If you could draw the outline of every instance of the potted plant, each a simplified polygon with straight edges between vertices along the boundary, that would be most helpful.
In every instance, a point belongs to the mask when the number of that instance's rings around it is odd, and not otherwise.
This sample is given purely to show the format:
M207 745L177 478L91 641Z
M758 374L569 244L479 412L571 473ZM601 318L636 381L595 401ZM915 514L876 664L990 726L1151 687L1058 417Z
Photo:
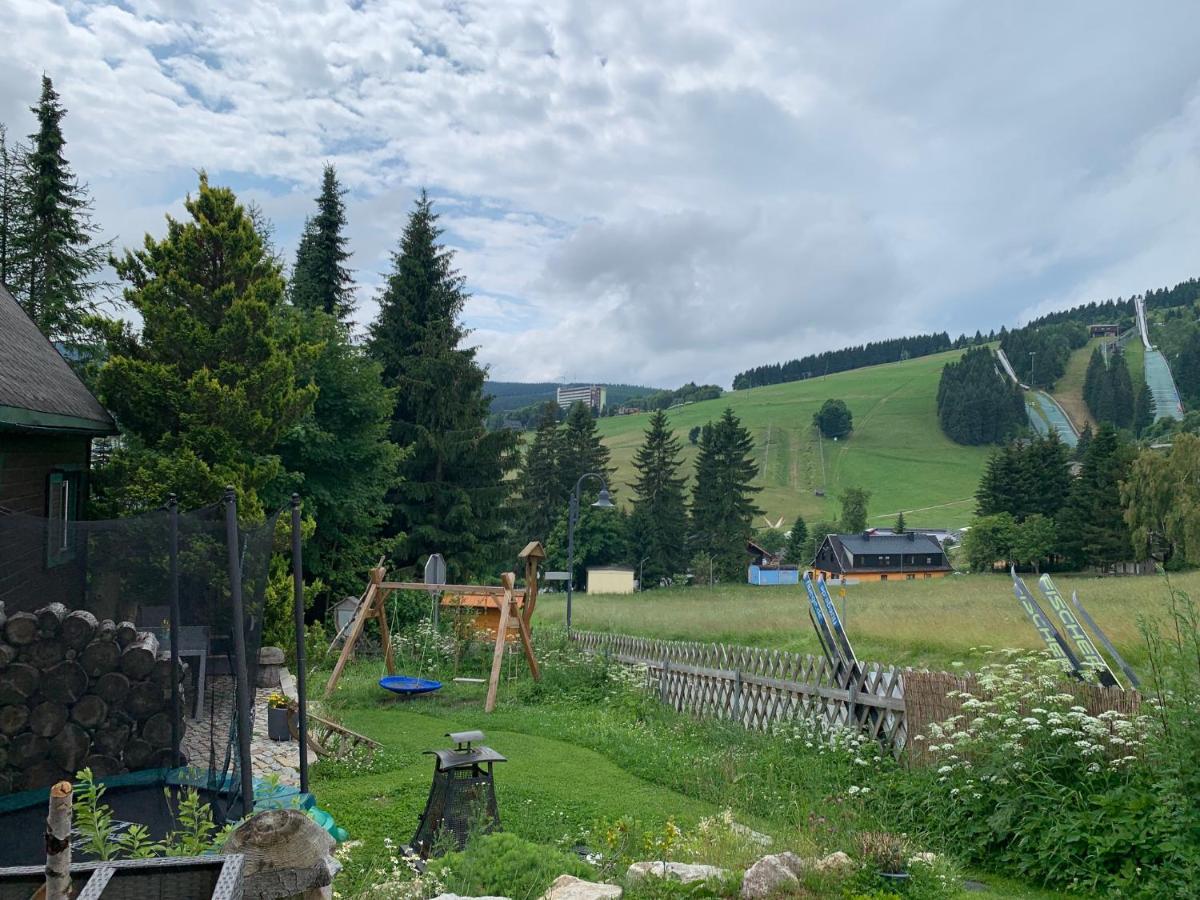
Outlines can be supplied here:
M910 877L907 864L911 851L905 836L884 832L862 832L858 837L858 847L860 859L881 878L888 882L907 881Z
M290 705L288 698L280 692L273 692L268 697L267 721L268 735L274 741L286 741L291 739L291 733L289 725Z

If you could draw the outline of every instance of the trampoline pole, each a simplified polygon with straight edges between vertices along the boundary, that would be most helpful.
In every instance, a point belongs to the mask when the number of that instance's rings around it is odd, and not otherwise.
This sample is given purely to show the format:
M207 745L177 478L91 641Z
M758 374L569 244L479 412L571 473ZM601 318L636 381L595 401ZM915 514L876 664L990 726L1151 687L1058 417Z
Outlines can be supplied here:
M242 592L236 493L230 485L225 492L226 530L235 662L237 718L241 787L244 815L248 816L253 812L254 800L251 743L250 705L245 635L244 609Z
M181 763L180 752L182 714L178 672L179 662L180 595L179 548L179 523L178 502L175 494L171 493L168 497L170 586L169 603L169 633L171 668L170 684L171 688L171 743L173 764L178 767Z
M300 791L308 793L308 766L306 676L304 586L302 569L301 522L301 499L298 493L293 493L291 503L292 550L296 655L296 676Z

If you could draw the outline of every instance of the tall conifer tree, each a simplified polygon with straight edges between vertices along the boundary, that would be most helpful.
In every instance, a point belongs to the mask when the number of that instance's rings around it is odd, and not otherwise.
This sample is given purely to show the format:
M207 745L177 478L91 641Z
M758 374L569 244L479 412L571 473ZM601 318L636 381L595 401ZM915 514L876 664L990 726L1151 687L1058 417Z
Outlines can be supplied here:
M23 156L23 148L9 140L6 127L0 122L0 283L16 289L16 275L15 256L18 243L17 230L22 220L20 204L22 198L21 185L21 171Z
M634 492L632 522L634 543L639 560L644 557L643 583L652 585L683 571L687 562L687 516L685 494L685 479L680 475L682 446L679 440L670 430L666 414L660 410L652 415L642 444L635 453L634 465L638 475L632 487Z
M739 580L745 577L746 545L753 532L752 521L760 512L753 499L759 488L751 484L759 472L754 457L754 442L748 430L743 427L731 409L727 408L718 422L705 424L701 433L693 487L691 528L693 548L713 558L713 568L724 580Z
M615 492L616 485L612 481L614 471L610 464L610 452L600 439L591 409L585 403L577 402L571 406L564 424L559 453L559 466L560 490L563 497L568 497L582 474L593 472L602 476L611 490ZM593 479L588 479L581 488L581 505L587 497L594 498L600 487Z
M562 489L563 479L560 473L560 460L562 436L558 420L559 407L552 401L548 401L541 409L534 436L524 456L518 480L518 489L522 526L521 538L546 542L556 519L563 513L567 498Z
M415 567L430 553L441 552L455 578L490 574L493 566L512 554L505 543L505 503L510 489L505 477L515 463L515 435L509 430L486 431L484 424L489 405L483 391L485 374L472 349L460 346L467 333L459 322L467 295L463 277L453 267L453 252L438 242L442 232L428 195L422 191L408 220L385 287L379 295L379 315L370 328L368 352L382 366L384 383L398 391L391 432L393 441L410 451L401 466L402 481L389 493L391 533L398 538L401 564Z
M1129 529L1125 521L1120 492L1120 484L1127 479L1132 459L1129 448L1123 444L1116 430L1108 423L1099 426L1084 455L1080 473L1071 486L1069 497L1058 518L1059 543L1063 552L1074 565L1104 566L1128 560L1132 554Z
M289 290L291 301L297 308L307 310L319 309L339 321L344 321L354 309L354 284L352 274L345 264L351 255L347 248L347 239L344 233L347 223L344 200L345 190L338 182L334 165L324 166L321 193L316 199L318 209L315 215L307 219L300 241Z
M30 136L30 145L24 159L18 206L20 219L16 224L14 254L15 273L10 284L25 310L48 338L73 343L81 342L88 329L88 318L96 312L94 293L99 286L94 279L105 262L108 244L92 244L98 228L91 222L90 203L85 189L75 178L64 155L65 140L60 126L66 113L49 77L43 74L41 95L37 106L31 108L37 118L38 130Z
M805 558L809 540L809 530L806 522L802 516L797 517L789 533L785 550L785 558L788 563L803 565L811 561Z

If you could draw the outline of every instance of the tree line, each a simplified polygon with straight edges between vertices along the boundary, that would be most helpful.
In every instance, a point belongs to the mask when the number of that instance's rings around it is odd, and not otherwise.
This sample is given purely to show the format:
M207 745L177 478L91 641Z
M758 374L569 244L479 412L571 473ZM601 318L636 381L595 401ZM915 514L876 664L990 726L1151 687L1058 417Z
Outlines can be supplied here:
M958 362L948 363L942 370L936 399L939 424L946 435L955 442L968 445L998 443L1011 437L1027 425L1026 407L1020 388L1001 372L996 358L988 347L976 346L967 350Z
M1136 390L1123 352L1115 348L1106 356L1098 346L1090 357L1083 388L1083 398L1093 418L1099 423L1106 422L1118 428L1129 429L1136 435L1140 435L1153 421L1154 415L1152 395L1144 379L1139 377Z
M943 352L956 346L945 331L885 340L809 355L786 362L760 366L738 373L732 382L734 390L791 382L848 370ZM964 337L959 339L964 347L969 341Z
M589 472L600 476L615 497L620 487L614 483L609 451L600 440L591 411L582 404L575 404L560 424L555 404L547 404L525 452L516 483L518 517L523 534L545 539L552 566L566 568L569 500L578 485L580 504L575 536L575 580L581 584L588 565L617 564L638 568L646 587L669 581L691 569L726 580L744 579L747 542L753 533L753 519L760 512L754 503L756 467L753 437L729 408L718 419L701 426L689 490L680 440L671 430L665 411L654 411L634 457L629 510L593 508L601 483L596 479L578 480Z
M1084 346L1089 341L1089 330L1081 322L1071 320L1049 325L1030 325L1010 331L1002 329L1000 335L1000 346L1007 356L1019 380L1031 387L1052 388L1064 372L1072 351Z
M455 579L489 576L511 560L514 540L506 515L507 477L517 463L515 433L485 431L484 370L463 342L462 311L467 295L427 193L418 194L396 246L365 344L352 340L350 319L359 293L350 264L345 193L332 166L325 166L312 214L307 218L290 273L273 243L271 225L260 212L202 173L180 219L168 215L162 232L119 254L95 241L87 194L66 163L61 124L66 111L46 76L28 145L5 142L0 160L0 276L48 338L86 345L84 375L120 426L122 439L93 474L92 517L127 516L158 508L172 492L186 509L213 503L227 484L235 487L242 516L259 520L298 490L305 498L306 576L324 596L359 592L370 559L385 551L395 567L413 572L430 552L442 552ZM118 318L100 316L97 274L107 261L124 287L118 304L139 314L140 331Z

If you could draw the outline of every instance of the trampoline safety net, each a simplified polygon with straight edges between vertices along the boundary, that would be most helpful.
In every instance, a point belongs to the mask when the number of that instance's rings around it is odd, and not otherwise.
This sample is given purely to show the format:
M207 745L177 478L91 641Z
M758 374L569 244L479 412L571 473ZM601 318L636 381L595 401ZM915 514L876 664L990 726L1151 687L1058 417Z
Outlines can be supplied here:
M236 631L244 637L247 678L245 687L252 711L262 614L277 515L255 526L229 529L224 502L187 513L170 508L120 520L71 522L0 513L0 775L0 796L44 788L89 766L97 779L185 767L186 782L206 791L218 820L243 807L237 727ZM242 620L234 616L233 583L241 584ZM232 583L230 543L235 545L240 578Z

